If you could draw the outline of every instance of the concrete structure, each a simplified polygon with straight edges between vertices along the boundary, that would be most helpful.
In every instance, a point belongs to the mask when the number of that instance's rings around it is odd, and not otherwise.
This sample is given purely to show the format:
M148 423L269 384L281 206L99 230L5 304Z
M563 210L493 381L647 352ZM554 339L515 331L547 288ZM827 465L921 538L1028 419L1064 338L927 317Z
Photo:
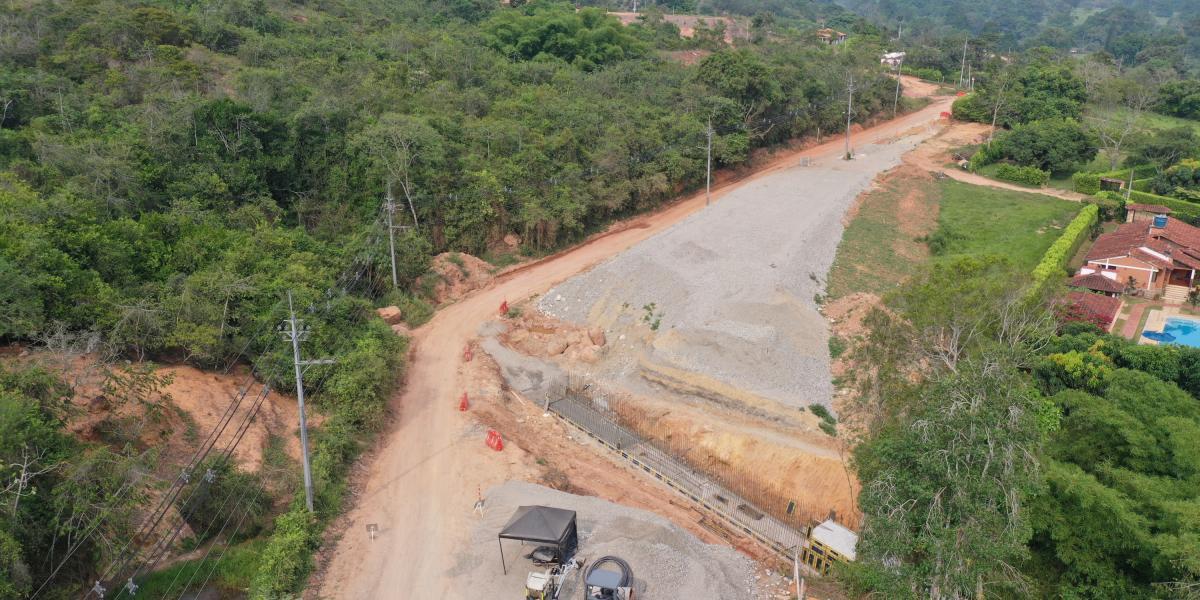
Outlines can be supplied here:
M906 56L906 52L899 51L897 52L893 52L885 53L881 58L881 64L885 64L893 68L894 68L900 65Z

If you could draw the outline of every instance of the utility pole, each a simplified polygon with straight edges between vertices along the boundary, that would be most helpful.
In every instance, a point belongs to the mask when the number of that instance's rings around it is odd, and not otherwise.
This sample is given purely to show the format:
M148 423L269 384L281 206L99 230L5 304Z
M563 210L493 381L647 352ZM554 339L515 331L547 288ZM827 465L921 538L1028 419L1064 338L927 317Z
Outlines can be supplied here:
M387 214L387 223L389 239L389 246L391 265L391 272L393 285L394 289L398 289L398 283L394 242L394 228L393 221L395 209L395 205L391 190L391 182L389 181L387 187L387 193L384 208Z
M389 181L387 187L387 194L383 208L386 214L389 240L389 250L392 280L394 289L398 289L398 280L395 250L394 233L398 230L403 231L411 228L411 226L401 225L400 226L394 225L394 216L396 209L396 205L393 198L391 182Z
M706 207L711 203L711 180L712 158L712 151L713 129L710 117L706 131L707 143L706 191Z
M289 310L289 318L281 327L283 336L291 341L293 348L297 398L299 409L299 418L303 464L304 481L306 496L306 505L310 513L314 511L313 502L313 488L308 447L303 376L304 368L310 365L318 365L333 364L333 359L325 359L305 361L301 358L300 342L309 337L309 329L303 325L303 321L296 318L293 306L292 294L290 290L288 294Z
M901 56L897 67L896 80L896 86L893 107L893 118L895 118L897 114L898 104L898 98L900 93L901 85L902 64L905 57Z
M849 78L848 88L848 102L846 128L845 141L845 160L851 160L852 158L850 142L850 132L852 112L852 103L854 88L853 74L851 74Z
M960 74L959 87L961 88L963 85L965 73L966 65L966 59L967 49L969 38L964 39L964 47L960 69Z

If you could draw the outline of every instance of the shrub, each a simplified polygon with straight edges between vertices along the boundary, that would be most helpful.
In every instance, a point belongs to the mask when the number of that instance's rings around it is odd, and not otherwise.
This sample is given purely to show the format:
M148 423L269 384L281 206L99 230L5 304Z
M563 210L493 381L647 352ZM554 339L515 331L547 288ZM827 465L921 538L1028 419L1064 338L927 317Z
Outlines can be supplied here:
M952 115L956 120L986 123L990 122L991 116L991 112L987 105L986 100L978 93L972 93L955 100L952 106Z
M931 234L917 238L917 241L925 243L929 249L931 254L937 256L943 254L953 241L964 239L965 236L950 229L943 224Z
M302 503L298 502L293 508L276 519L276 528L261 555L260 564L247 596L254 600L273 600L293 597L311 569L311 554L319 541L319 525L315 516L311 515Z
M1099 207L1093 204L1087 204L1064 230L1062 234L1049 248L1033 271L1034 288L1040 290L1045 283L1055 276L1062 273L1067 263L1083 243L1089 238L1093 228L1098 221Z
M837 437L836 425L826 421L819 422L819 428L828 435L832 437Z
M969 160L969 170L973 172L977 171L982 167L992 163L998 160L999 156L994 147L983 145L973 154Z
M817 403L814 403L809 406L809 410L815 415L822 419L822 423L836 424L837 420L829 411L825 406Z
M1072 177L1073 185L1076 192L1092 195L1100 192L1100 175L1095 173L1077 172Z
M1087 198L1083 202L1096 205L1099 209L1099 221L1124 221L1125 215L1125 199L1116 193L1103 191L1095 194Z
M938 82L943 81L944 75L938 69L927 67L920 67L902 66L901 70L903 74L914 76L927 81Z
M177 501L180 513L193 532L195 542L202 543L217 535L229 517L226 507L237 505L243 507L244 514L241 528L237 530L240 539L256 536L263 526L265 517L270 507L270 500L257 474L240 471L233 462L223 456L206 460L197 468L191 484L184 489ZM212 481L206 485L201 484L210 472Z
M830 357L835 359L840 357L847 350L847 342L841 337L834 335L829 338L828 345Z
M1040 187L1048 182L1050 176L1049 172L1033 167L1002 164L997 170L996 175L998 178L1022 184Z
M1045 171L1058 172L1070 171L1077 165L1086 164L1096 157L1099 141L1094 133L1084 128L1077 122L1071 119L1049 119L1035 121L1015 126L1011 131L1003 132L995 137L992 143L992 152L1019 165L1036 167Z

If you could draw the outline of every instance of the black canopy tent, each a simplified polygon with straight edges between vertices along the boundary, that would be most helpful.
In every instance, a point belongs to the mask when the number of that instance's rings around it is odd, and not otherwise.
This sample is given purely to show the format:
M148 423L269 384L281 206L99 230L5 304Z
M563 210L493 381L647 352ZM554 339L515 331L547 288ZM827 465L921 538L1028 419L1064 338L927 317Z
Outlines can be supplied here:
M509 539L536 543L540 545L553 547L560 561L564 560L574 552L578 542L575 511L543 506L520 506L515 512L498 536L503 569L506 575L507 570L503 552L503 539Z

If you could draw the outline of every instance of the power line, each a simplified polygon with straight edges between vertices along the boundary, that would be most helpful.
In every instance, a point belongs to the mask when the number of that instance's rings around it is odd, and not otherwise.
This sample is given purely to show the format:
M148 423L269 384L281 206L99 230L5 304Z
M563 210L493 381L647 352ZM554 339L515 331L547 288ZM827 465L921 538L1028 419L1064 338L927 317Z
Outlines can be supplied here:
M293 364L295 373L297 398L299 410L299 418L303 464L303 471L307 508L310 513L314 512L313 501L313 487L310 462L309 458L303 375L304 368L311 365L324 365L333 364L333 359L302 360L300 343L309 336L309 330L302 320L297 320L292 305L292 294L290 290L287 295L289 304L290 318L286 321L287 329L281 328L284 337L290 341L293 349ZM393 275L394 273L394 254L393 256Z

